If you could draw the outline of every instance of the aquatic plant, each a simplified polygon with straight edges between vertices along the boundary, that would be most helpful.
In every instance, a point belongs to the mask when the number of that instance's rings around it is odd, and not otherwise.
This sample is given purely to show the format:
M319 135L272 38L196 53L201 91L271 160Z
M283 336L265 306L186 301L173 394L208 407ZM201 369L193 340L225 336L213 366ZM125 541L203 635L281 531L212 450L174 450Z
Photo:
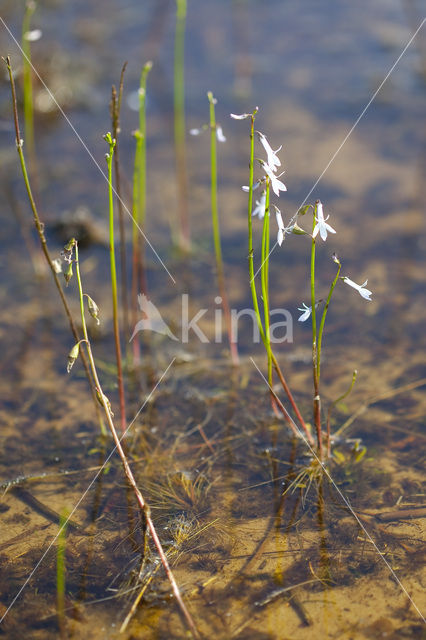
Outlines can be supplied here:
M151 516L150 509L138 487L117 433L113 420L114 415L108 398L103 391L99 378L86 325L84 303L84 298L87 297L89 312L97 321L99 309L90 296L84 293L81 279L78 249L78 243L73 237L65 246L62 257L67 266L64 276L67 282L73 277L73 266L74 264L78 287L83 338L79 338L71 312L58 278L58 268L50 256L44 234L44 227L40 220L31 189L23 152L23 140L20 135L19 123L14 82L10 58L6 56L4 60L8 71L11 89L17 149L26 188L36 227L45 257L51 269L53 277L70 323L71 329L76 341L68 356L67 367L68 373L79 355L83 362L87 362L82 344L84 345L88 361L88 380L92 394L103 409L108 426L122 463L125 475L135 494L136 499L160 558L174 595L188 627L194 638L200 638L191 616L182 598L180 591L165 554ZM113 226L112 171L112 156L115 143L109 132L105 137L109 147L109 152L107 156L109 184L110 238L112 249L111 265L113 293L113 305L116 304L116 287L115 266Z
M293 431L303 436L312 448L313 441L309 429L299 413L295 402L277 362L271 346L269 288L270 232L269 226L270 214L270 189L278 198L287 188L280 179L281 175L276 173L281 164L278 154L282 146L274 151L263 132L253 130L258 107L251 113L231 114L232 119L241 120L251 118L250 141L249 184L241 188L248 193L248 226L249 270L250 282L253 304L261 336L267 353L268 383L274 408L279 407L290 424ZM320 381L322 345L325 323L332 295L339 279L358 291L364 299L371 301L371 291L365 288L367 281L362 285L358 285L346 276L340 276L341 262L334 252L331 258L337 266L336 274L331 283L319 323L317 323L317 310L323 300L316 297L316 245L319 237L325 243L329 233L335 234L336 230L327 222L330 216L325 217L322 201L318 200L312 205L308 204L301 207L285 227L280 210L274 205L278 230L276 244L281 247L287 234L311 237L310 268L310 288L311 306L303 304L298 310L303 312L297 320L304 322L311 318L312 326L313 412L313 421L315 428L319 462L324 460L322 426ZM299 432L273 390L273 365L304 432ZM254 271L253 216L263 220L260 259L260 266L256 274ZM268 160L258 159L262 171L259 179L254 182L254 140L256 132ZM299 225L299 219L312 210L312 229L311 234ZM260 311L256 283L256 276L260 271L260 276L263 305L263 320ZM253 192L261 186L263 190L260 198L253 208ZM327 427L327 450L330 456L330 421L328 416ZM353 387L355 380L354 375L350 388L341 398L346 397ZM338 399L331 408L340 400Z

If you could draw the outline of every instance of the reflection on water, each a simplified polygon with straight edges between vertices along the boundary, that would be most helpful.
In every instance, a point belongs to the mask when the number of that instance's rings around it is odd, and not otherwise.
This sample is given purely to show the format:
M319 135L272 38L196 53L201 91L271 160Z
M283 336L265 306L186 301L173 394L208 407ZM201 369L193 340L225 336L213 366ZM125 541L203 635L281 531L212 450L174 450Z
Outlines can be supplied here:
M143 343L145 363L140 380L128 377L129 404L134 415L173 356L177 361L135 423L126 443L135 474L146 495L184 597L203 637L231 638L420 638L422 621L408 596L419 606L424 513L424 414L425 229L423 221L425 149L424 110L424 28L418 35L344 145L347 134L420 23L416 1L352 6L336 2L261 2L189 3L186 46L187 128L207 120L207 89L218 96L217 114L229 141L220 147L220 209L232 304L239 309L250 306L246 269L245 198L239 187L247 181L248 141L244 124L230 121L227 114L260 106L258 125L277 146L283 143L288 192L281 199L286 220L316 185L308 200L320 197L332 213L344 269L359 283L368 278L374 301L368 306L344 290L336 293L325 338L324 395L329 402L343 393L355 367L360 371L355 391L334 416L333 430L347 424L330 470L335 485L319 477L302 443L293 441L272 415L263 383L248 356L262 364L262 351L251 343L250 324L241 328L242 367L231 372L222 345L176 344L161 336ZM183 638L185 633L154 550L144 553L144 526L115 456L91 486L113 445L99 439L88 392L78 366L65 378L66 355L72 345L50 282L36 280L29 256L35 243L29 225L22 235L18 221L28 217L12 143L8 87L0 85L2 175L1 332L2 447L0 477L4 494L0 503L2 572L0 588L0 615L4 612L29 577L29 581L1 625L7 637L57 638L55 543L37 566L56 535L59 514L82 499L68 529L66 551L66 632L92 638L116 637L137 596L141 600L122 637ZM105 150L101 136L109 127L108 102L111 83L117 83L122 61L128 60L126 93L136 90L141 65L149 58L154 62L148 93L148 235L177 281L174 287L152 253L148 253L148 286L154 301L173 330L179 329L181 293L189 293L193 309L209 308L203 327L211 338L215 291L208 209L208 151L202 140L188 140L188 168L191 187L190 211L196 250L184 266L168 246L174 201L172 103L174 2L164 2L128 2L117 11L116 3L55 3L38 8L33 21L44 35L33 47L34 62L100 164ZM100 305L104 321L92 338L107 394L117 404L114 374L104 225L106 196L103 178L37 81L37 145L39 156L39 196L50 244L58 253L83 206L90 210L82 223L88 244L82 252L84 280ZM271 305L294 311L308 297L307 248L290 238L273 255ZM307 417L310 413L309 328L294 323L294 344L283 345L279 354ZM126 201L130 201L132 138L137 116L125 102L123 106L121 153ZM17 34L20 17L14 3L5 2L2 16ZM19 59L5 30L0 31L1 50ZM324 283L330 275L326 249L319 269ZM355 521L339 492L348 499L359 519ZM357 438L367 450L362 459L355 446Z

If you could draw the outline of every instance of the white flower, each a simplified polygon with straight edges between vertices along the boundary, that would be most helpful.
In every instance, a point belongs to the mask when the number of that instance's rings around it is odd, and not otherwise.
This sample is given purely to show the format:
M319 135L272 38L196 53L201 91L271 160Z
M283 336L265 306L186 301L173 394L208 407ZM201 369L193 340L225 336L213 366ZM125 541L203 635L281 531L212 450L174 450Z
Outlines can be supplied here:
M30 42L34 42L39 40L42 36L42 31L39 29L34 29L36 30L31 30L24 33L23 35L24 39Z
M367 280L361 285L356 284L356 283L347 277L346 276L342 278L344 282L358 291L361 296L365 299L371 302L371 298L372 292L364 287L368 284L368 280Z
M280 246L281 246L285 236L286 229L283 222L280 210L276 208L275 207L276 217L278 228L277 241L279 245Z
M238 120L242 120L252 116L248 113L240 114L235 114L231 113L230 116L232 118Z
M319 231L321 237L324 242L327 237L327 232L336 233L336 231L325 221L328 220L329 216L324 220L323 205L319 200L317 203L316 216L317 221L313 233L313 237L315 238Z
M199 136L202 131L202 130L197 128L193 128L188 132L193 136Z
M312 312L312 306L308 306L304 303L302 303L302 307L297 309L303 312L301 316L298 319L299 322L305 322L310 316Z
M221 142L225 142L226 140L226 138L223 133L222 127L219 125L217 125L216 128L216 136L218 141Z
M270 168L275 172L277 167L281 166L281 162L276 154L282 149L282 144L275 152L271 147L267 139L263 133L259 132L258 133L260 141L264 148L267 154L267 163Z
M260 200L256 200L256 206L252 213L252 217L257 216L260 218L258 219L263 219L264 215L265 215L266 197L266 192L264 191L263 190Z
M276 176L271 168L267 163L262 160L261 162L262 166L270 180L272 189L279 198L279 191L286 191L287 189L283 182L278 179L284 172L277 176Z
M257 182L253 184L253 190L257 189L261 183L261 181L257 181ZM249 186L244 185L241 187L244 192L249 192L250 190Z

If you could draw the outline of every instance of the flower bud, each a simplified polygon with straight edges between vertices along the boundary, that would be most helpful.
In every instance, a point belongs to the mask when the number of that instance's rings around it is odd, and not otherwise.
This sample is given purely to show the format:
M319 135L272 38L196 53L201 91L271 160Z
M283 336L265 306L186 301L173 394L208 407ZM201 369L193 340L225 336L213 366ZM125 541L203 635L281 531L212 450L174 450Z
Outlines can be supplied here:
M67 369L68 374L71 370L79 354L79 348L80 344L79 342L75 344L71 350L68 355L67 368Z
M68 286L69 282L71 279L73 275L72 261L69 264L66 272L64 272L64 277L66 282L66 286Z
M307 232L296 223L291 227L291 231L293 234L300 235L308 235Z
M103 407L104 407L104 400L106 404L111 416L114 417L114 415L111 409L111 405L109 400L97 387L96 389L96 393L99 404Z
M89 295L85 294L87 298L88 308L89 312L92 317L96 322L97 325L100 325L99 314L99 308L95 302Z

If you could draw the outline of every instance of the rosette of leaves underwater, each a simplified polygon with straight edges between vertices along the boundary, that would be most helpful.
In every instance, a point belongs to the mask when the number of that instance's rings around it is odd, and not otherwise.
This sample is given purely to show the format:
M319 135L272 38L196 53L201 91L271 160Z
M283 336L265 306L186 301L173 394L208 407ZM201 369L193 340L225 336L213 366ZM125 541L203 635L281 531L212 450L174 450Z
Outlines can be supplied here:
M332 258L337 266L337 271L330 285L325 303L317 318L317 310L324 300L316 298L316 246L318 241L326 242L329 233L336 234L335 229L327 222L329 216L325 217L322 203L318 199L313 205L309 204L302 206L285 227L280 210L270 202L271 190L278 198L281 192L287 190L276 170L282 165L278 155L281 147L274 151L263 133L253 128L258 110L257 106L253 113L231 114L232 118L238 120L251 119L250 134L249 184L241 188L248 193L248 257L250 285L254 309L261 337L267 354L268 370L268 385L270 390L272 405L275 411L280 410L295 435L303 438L312 449L314 440L309 428L304 420L273 351L271 343L270 326L269 279L269 262L271 253L277 245L281 247L287 234L311 237L310 270L310 306L303 304L299 321L303 322L311 318L312 326L313 413L313 422L315 427L317 448L320 461L324 460L321 408L320 382L322 345L325 323L332 295L338 281L341 280L356 290L366 301L371 301L371 292L366 288L367 280L360 286L346 276L341 276L341 262L334 252ZM254 268L253 217L257 217L263 221L261 241L260 265L256 274ZM273 373L274 369L278 377L299 425L293 419L273 389ZM258 159L262 172L256 183L254 179L255 154L254 156L255 134L267 155L267 160ZM330 414L333 407L352 390L357 375L354 371L348 391L336 401L331 403L327 421L327 451L330 456ZM274 207L277 224L277 241L270 251L270 209ZM299 219L308 213L312 211L312 229L309 233L299 225ZM261 293L263 304L263 317L259 306L256 277L259 272ZM262 194L253 207L253 192L262 187Z

